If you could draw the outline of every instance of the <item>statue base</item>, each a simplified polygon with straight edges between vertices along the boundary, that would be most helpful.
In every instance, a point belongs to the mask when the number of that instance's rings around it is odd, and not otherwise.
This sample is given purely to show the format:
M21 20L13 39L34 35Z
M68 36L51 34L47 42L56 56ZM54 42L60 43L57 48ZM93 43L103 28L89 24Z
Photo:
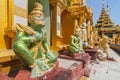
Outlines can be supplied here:
M85 49L83 50L91 56L91 60L96 60L97 58L97 50L93 48L89 48L91 49Z
M83 63L84 71L84 75L88 77L89 77L90 71L88 67L90 60L91 57L90 57L88 53L82 53L84 52L78 53L72 53L68 50L63 50L59 51L60 55L59 53L59 58L67 59L77 61L82 61Z
M85 63L89 61L91 57L90 56L88 53L80 52L82 53L73 53L68 50L60 50L59 52L59 56L60 58L71 59L85 62Z
M15 71L11 72L11 78L9 75L10 80L12 78L14 80L79 80L86 74L85 70L86 72L86 68L84 68L84 62L82 61L73 60L71 59L72 60L68 59L58 58L58 61L56 62L55 63L56 66L50 71L48 72L44 75L38 78L30 78L31 73L29 69L23 69L13 72ZM1 79L5 80L3 79L8 79L8 76L2 75L1 76L1 72L0 75L0 79L1 77L2 76L4 77Z
M56 78L56 80L80 80L83 75L84 77L84 71L83 64L85 64L81 61L71 60L68 59L58 58L59 62L59 65L61 69L58 74Z
M62 54L59 55L59 58L70 59L80 61L86 62L85 63L89 61L91 57L90 57L88 53L70 53L70 55L66 55Z
M30 78L31 72L30 71L25 69L21 70L20 69L16 76L15 79L16 80L55 80L57 73L58 75L59 70L60 70L58 66L59 64L59 62L57 60L55 63L55 67L50 71L49 71L44 75L38 78Z

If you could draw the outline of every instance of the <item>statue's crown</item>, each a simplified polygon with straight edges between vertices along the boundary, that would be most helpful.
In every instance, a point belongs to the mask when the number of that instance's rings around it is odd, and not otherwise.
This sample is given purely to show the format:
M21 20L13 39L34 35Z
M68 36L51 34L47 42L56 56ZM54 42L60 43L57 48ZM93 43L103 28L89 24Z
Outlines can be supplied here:
M43 14L43 7L40 3L36 2L34 3L35 7L33 10L34 11L31 11L30 15L35 14Z
M40 14L40 17L41 15L44 19L43 7L40 3L36 2L34 4L35 7L28 16L28 20L30 24L31 22L30 16L31 18L31 16L36 14Z

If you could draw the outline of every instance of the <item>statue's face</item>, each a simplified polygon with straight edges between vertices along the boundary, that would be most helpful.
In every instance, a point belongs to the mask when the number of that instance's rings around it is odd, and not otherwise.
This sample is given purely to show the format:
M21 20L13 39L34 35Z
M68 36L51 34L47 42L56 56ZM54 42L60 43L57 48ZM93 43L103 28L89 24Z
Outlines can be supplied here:
M45 24L44 20L44 16L39 14L35 14L31 16L31 22L36 25L40 25L44 26Z
M75 34L76 36L80 36L80 31L76 31Z

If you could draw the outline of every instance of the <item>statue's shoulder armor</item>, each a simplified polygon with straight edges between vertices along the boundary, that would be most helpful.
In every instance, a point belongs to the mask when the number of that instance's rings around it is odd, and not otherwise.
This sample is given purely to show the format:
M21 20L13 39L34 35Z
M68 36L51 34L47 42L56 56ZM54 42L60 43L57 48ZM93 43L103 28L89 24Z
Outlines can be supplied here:
M25 32L24 29L17 24L16 25L16 30L21 32Z
M29 34L36 34L36 33L31 27L22 25L22 24L17 23L16 25L16 29L21 32L23 32Z

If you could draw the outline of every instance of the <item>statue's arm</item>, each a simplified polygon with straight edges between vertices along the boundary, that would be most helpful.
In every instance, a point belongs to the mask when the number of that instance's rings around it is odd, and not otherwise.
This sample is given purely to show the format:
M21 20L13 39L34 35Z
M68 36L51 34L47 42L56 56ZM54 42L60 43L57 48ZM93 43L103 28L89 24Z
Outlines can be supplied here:
M73 36L71 37L70 46L72 46L76 48L76 46L74 42L75 37Z
M47 41L47 36L43 41L42 43L43 47L46 52L49 52L49 47Z
M35 41L35 37L31 35L32 36L27 35L23 32L18 32L16 37L17 39L17 41L22 41L26 43L30 43Z
M35 36L33 36L37 34L35 34L36 32L29 27L26 27L18 23L16 25L17 32L16 41L22 41L26 43L29 43L37 41L36 40Z
M79 47L83 52L83 42L80 38Z
M81 47L83 42L82 41L79 37L79 47Z
M42 32L44 36L42 37L44 37L42 43L43 47L45 51L45 52L49 52L50 48L49 50L49 46L47 40L47 35L46 37L47 34L46 29L42 29Z

